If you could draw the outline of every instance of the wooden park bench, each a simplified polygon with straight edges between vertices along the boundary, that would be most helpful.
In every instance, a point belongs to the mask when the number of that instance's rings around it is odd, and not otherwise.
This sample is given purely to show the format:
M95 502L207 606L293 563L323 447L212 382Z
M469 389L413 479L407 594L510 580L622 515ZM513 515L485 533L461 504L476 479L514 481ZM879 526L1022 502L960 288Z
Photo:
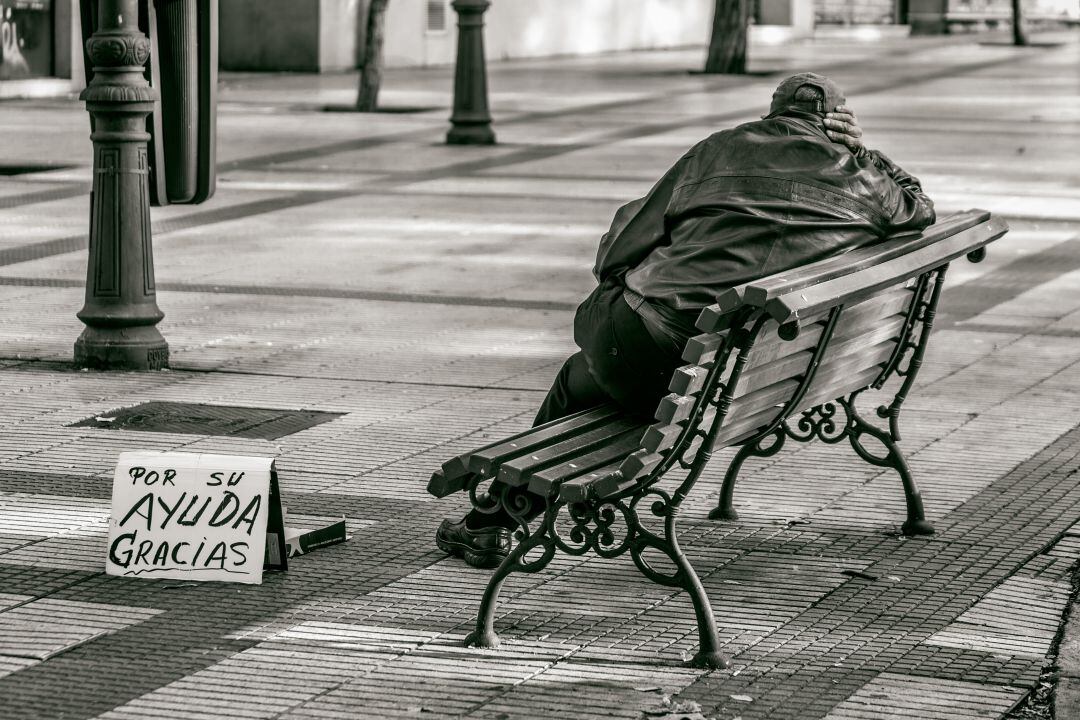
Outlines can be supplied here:
M427 490L438 498L463 490L480 510L501 507L520 521L515 548L494 572L482 599L475 629L465 642L491 648L499 643L492 623L502 582L511 572L538 572L548 564L557 550L576 556L591 551L608 559L628 552L642 573L657 584L685 589L693 600L701 643L692 663L700 667L724 667L714 616L704 588L677 540L676 519L681 505L716 449L739 447L727 470L712 519L736 519L731 500L736 479L746 458L774 456L788 440L838 442L847 439L858 456L872 465L895 469L901 477L907 505L905 535L931 534L919 493L899 446L899 412L916 378L927 344L948 263L961 256L981 261L987 244L1007 233L1006 223L984 211L972 210L948 217L918 235L899 237L725 291L716 304L703 310L696 325L703 333L689 340L682 357L688 364L676 370L651 426L610 406L593 408L449 459L433 476ZM884 427L873 424L856 409L855 400L865 389L879 389L893 377L900 384L889 403L876 408ZM528 497L517 489L526 488L547 498L546 510L531 526L526 522ZM502 489L494 495L485 491L496 477ZM878 441L872 448L863 444L866 437Z

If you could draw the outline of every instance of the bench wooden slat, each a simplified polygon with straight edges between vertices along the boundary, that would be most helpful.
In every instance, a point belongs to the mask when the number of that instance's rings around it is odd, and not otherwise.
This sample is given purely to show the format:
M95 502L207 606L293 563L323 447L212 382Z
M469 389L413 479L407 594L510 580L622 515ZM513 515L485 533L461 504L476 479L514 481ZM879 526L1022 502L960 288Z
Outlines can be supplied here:
M1009 228L1001 218L991 218L989 221L940 240L933 245L909 252L887 261L829 280L775 296L766 303L766 311L780 323L798 319L825 308L866 297L885 287L892 285L946 264L952 260L982 247L1005 234Z
M647 474L657 467L664 460L664 455L660 453L649 453L643 449L639 449L625 458L620 466L620 473L625 480L630 481L635 480Z
M823 392L833 392L833 398L846 394L844 390L849 384L846 380L853 375L860 375L865 371L872 369L876 371L880 370L880 366L890 359L897 342L891 339L866 347L860 348L858 352L851 352L841 356L829 357L823 362L816 373L809 390L808 397Z
M798 337L790 341L780 338L777 332L779 325L775 320L767 321L760 331L748 367L765 360L774 359L782 354L814 346L828 312L827 307L799 319L804 328ZM844 309L834 337L845 337L845 326L855 324L862 320L871 320L900 312L907 308L913 297L914 286L901 286L884 292L880 295L853 303ZM681 359L687 362L700 365L712 364L725 338L724 334L706 332L690 339ZM769 347L771 354L764 352Z
M813 348L809 348L793 354L780 357L770 362L762 364L747 370L741 375L736 392L736 397L749 393L777 382L798 377L804 374L813 357Z
M777 334L778 325L771 320L763 327L759 338L755 344L744 368L745 372L788 355L794 355L801 351L812 350L817 343L825 326L824 319L814 323L804 328L797 337L791 340L785 340Z
M686 365L676 369L668 387L669 391L678 395L687 396L696 395L705 384L710 367L697 365Z
M658 422L648 427L641 441L641 446L651 453L660 452L672 446L684 428L687 420L685 418L677 423ZM716 412L715 408L711 405L705 409L701 422L701 426L708 427L712 424Z
M441 498L464 489L464 483L457 482L453 479L447 479L441 468L433 472L432 476L427 486L427 492L436 497Z
M512 487L524 485L531 474L539 470L584 454L635 428L644 431L644 426L640 421L624 416L620 416L609 422L555 443L533 448L524 454L513 457L499 464L497 474L498 480Z
M895 335L899 338L906 321L906 314L895 314L885 318L868 318L861 320L855 327L838 327L825 354L826 357L837 357L857 350L862 345L871 345ZM740 379L739 391L750 391L779 380L796 375L801 375L813 354L812 346L791 354L777 357L766 362L759 362L755 354L751 356ZM791 343L799 343L796 337Z
M618 475L618 469L622 462L622 459L565 481L559 485L559 497L567 502L584 502L588 497L590 488L611 476Z
M847 339L869 327L874 327L881 319L906 311L914 297L914 288L902 287L852 305L843 310L832 337L831 342ZM764 325L746 365L747 371L786 354L792 354L815 346L824 327L827 312L823 311L814 317L808 318L800 334L792 340L785 340L776 333L779 324L771 320Z
M470 472L490 476L495 470L497 466L507 460L529 452L533 449L571 437L578 433L613 421L619 417L621 412L617 406L602 406L536 427L531 430L499 442L471 452L468 468Z
M441 469L434 472L427 486L427 493L441 498L464 489L472 474L478 471L473 468L472 456L479 454L484 455L494 448L513 445L526 436L547 431L558 425L568 424L575 425L582 422L592 422L600 418L610 418L618 411L614 406L588 409L497 440L449 459L441 465Z
M688 363L699 365L706 365L714 362L718 352L726 339L726 335L722 333L705 333L692 337L688 340L681 356L682 360Z
M621 462L628 454L639 448L642 434L640 428L634 428L599 448L556 465L533 473L528 479L528 490L546 497L554 495L559 485L570 478L617 461Z
M754 408L761 407L773 408L775 413L792 394L799 384L794 378L773 384L737 399L733 403L726 417L737 418L744 412L746 407ZM684 422L668 425L658 423L648 427L640 445L650 453L663 453L674 446L686 423ZM709 428L715 417L715 408L709 407L703 415L701 427Z
M746 303L756 307L763 307L774 298L884 264L928 246L935 245L948 236L962 233L990 220L991 225L1000 221L985 210L971 209L942 219L918 235L910 234L888 238L881 242L749 283L739 288L742 297Z
M671 393L661 399L654 417L658 421L667 424L675 424L689 417L696 399L692 397L682 396Z
M949 234L969 229L991 218L986 210L972 209L944 218L921 234L907 234L887 238L883 241L814 263L725 290L717 299L717 303L704 308L695 326L704 332L715 332L721 325L726 326L730 313L745 304L755 307L763 307L774 297L796 291L817 283L841 277L894 259L912 251L935 243Z
M748 413L752 414L763 408L782 406L786 400L793 396L801 381L799 377L794 377L781 380L758 388L734 398L725 419L734 419Z
M740 440L751 436L762 430L775 421L778 415L782 411L784 403L777 403L770 407L763 407L752 413L747 415L732 416L732 422L722 427L718 432L716 439L717 447L729 446Z
M813 355L812 348L747 369L742 375L736 393L740 395L786 379L803 375ZM903 315L893 315L870 331L844 339L832 340L825 354L825 362L832 362L860 352L865 348L892 338L899 338L907 318Z

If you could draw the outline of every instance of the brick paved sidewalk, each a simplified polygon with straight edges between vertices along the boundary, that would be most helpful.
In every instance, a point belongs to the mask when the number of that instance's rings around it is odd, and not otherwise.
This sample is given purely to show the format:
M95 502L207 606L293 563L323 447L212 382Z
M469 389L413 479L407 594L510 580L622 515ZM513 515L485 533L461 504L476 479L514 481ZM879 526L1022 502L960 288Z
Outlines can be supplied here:
M1006 216L1013 229L980 265L955 265L919 387L905 408L903 444L939 534L928 539L898 536L904 501L898 478L860 463L842 448L810 445L755 464L737 488L738 523L707 521L729 453L716 458L682 518L684 542L713 601L733 668L705 674L681 662L696 646L694 615L687 597L646 582L629 562L559 558L543 573L508 580L497 624L506 646L490 651L461 648L488 575L445 558L430 541L440 518L464 511L461 500L434 501L424 492L427 476L445 457L526 426L570 344L571 309L589 289L591 256L615 206L640 194L689 145L715 129L760 116L777 77L713 78L685 73L700 60L686 51L496 65L490 77L499 147L443 147L449 76L444 70L390 74L385 102L440 109L412 114L356 115L318 110L351 98L353 76L227 76L222 92L220 193L208 205L154 210L154 247L163 331L172 348L172 371L146 374L94 374L69 368L86 266L87 118L77 102L47 101L0 103L6 163L50 162L58 169L0 178L0 597L0 716L15 718L641 717L682 706L716 718L1003 717L1035 687L1053 649L1080 544L1080 176L1077 172L1080 46L1072 34L1058 47L1020 49L965 40L808 44L757 50L755 70L819 69L841 81L869 139L921 179L942 213L981 206ZM303 557L257 586L121 579L102 575L112 469L118 453L135 448L276 456L289 517L304 523L346 515L352 540ZM331 421L279 436L101 429L73 424L147 401L342 413Z

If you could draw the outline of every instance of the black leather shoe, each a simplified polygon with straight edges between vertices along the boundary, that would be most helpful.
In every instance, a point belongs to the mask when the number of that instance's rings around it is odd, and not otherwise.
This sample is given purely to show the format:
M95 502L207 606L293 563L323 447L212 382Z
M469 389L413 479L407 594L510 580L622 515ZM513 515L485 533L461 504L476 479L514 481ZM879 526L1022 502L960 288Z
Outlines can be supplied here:
M436 532L436 544L440 549L449 554L461 557L470 566L480 568L492 568L498 566L509 554L512 543L510 531L502 527L490 527L473 530L467 527L464 520L455 523L445 518Z

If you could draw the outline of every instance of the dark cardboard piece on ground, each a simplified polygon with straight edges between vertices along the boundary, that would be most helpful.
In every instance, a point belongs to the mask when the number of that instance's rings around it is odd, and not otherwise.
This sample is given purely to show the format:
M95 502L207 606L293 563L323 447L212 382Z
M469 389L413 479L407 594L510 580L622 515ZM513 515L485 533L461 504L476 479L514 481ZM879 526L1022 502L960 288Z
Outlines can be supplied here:
M271 462L269 497L269 512L267 520L266 540L264 556L264 569L287 571L286 535L275 462Z

